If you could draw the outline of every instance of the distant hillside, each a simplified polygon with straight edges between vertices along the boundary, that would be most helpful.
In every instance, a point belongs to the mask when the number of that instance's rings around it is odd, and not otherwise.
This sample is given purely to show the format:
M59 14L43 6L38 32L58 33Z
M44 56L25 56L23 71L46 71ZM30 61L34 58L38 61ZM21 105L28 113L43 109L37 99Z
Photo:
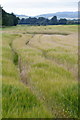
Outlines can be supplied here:
M58 19L62 18L71 19L77 19L78 17L78 12L77 11L75 12L59 12L46 14L40 14L42 15L33 16L37 18L42 17L50 19L54 16L57 16ZM20 15L16 14L16 16L20 18L20 19L25 18L25 19L31 17L31 16L24 15Z
M19 17L20 19L25 18L29 18L29 16L25 15L17 15L16 13L16 17Z
M43 14L36 16L34 16L38 18L39 17L52 18L53 16L57 16L59 18L57 19L62 18L73 19L77 19L78 17L78 12L57 12L55 13Z
M77 11L75 12L59 12L46 14L40 14L42 15L33 16L37 18L42 17L50 19L54 16L57 16L58 19L62 18L71 19L77 19L78 17L78 12ZM16 13L16 17L19 17L20 19L25 18L25 19L30 17L32 16L22 15L17 15Z

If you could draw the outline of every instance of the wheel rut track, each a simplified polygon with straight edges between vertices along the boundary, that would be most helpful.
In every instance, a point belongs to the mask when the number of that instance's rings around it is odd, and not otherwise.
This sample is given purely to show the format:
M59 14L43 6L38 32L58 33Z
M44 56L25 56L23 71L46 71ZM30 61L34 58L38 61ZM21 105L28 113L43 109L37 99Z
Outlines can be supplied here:
M18 57L17 65L20 75L20 79L21 77L20 81L24 83L26 86L28 84L27 80L29 79L28 77L28 73L29 67L25 65L27 64L24 64L20 55L18 55L17 49L16 51L13 47L13 41L15 40L11 41L11 43L9 45L12 51L13 55L14 56L15 55L19 56ZM32 37L32 38L28 40L25 44L28 45L30 41L34 36L33 34ZM14 57L13 57L13 62L15 65L14 61Z

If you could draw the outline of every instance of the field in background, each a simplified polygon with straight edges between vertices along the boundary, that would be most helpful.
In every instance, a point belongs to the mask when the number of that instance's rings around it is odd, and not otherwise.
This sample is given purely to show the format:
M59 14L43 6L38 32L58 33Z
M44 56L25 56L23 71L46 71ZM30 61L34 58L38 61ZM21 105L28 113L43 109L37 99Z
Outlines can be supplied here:
M70 118L74 117L74 118L78 117L78 63L78 32L77 27L76 25L70 26L72 25L67 25L63 26L59 25L60 26L19 26L15 27L3 28L3 32L2 33L3 37L2 50L3 50L2 55L3 60L2 58L3 67L2 65L3 85L2 89L3 91L3 105L2 103L3 111L3 117L6 118L10 117L11 118L65 118Z

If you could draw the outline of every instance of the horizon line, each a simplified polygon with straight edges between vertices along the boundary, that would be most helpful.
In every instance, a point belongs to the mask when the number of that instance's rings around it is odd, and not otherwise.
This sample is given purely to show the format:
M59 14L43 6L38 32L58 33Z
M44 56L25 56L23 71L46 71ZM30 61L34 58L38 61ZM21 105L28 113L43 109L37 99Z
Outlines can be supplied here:
M80 12L76 10L77 11L61 11L59 12L59 11L51 13L51 12L48 13L38 14L34 16L30 15L30 16L26 14L17 14L13 12L15 15L24 15L30 17L36 17L41 15L52 14L59 13L64 12L62 13L66 12L64 13L69 12L74 12L72 13L76 12Z

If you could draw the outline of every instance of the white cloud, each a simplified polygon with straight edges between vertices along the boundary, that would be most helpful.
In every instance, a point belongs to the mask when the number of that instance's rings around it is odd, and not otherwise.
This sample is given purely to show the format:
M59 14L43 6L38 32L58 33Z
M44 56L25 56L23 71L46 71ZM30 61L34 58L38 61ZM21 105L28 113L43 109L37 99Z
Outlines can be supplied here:
M21 14L32 15L32 16L45 13L52 13L58 11L58 12L61 11L77 11L78 7L78 0L0 0L0 3L7 12L13 12L19 14Z

